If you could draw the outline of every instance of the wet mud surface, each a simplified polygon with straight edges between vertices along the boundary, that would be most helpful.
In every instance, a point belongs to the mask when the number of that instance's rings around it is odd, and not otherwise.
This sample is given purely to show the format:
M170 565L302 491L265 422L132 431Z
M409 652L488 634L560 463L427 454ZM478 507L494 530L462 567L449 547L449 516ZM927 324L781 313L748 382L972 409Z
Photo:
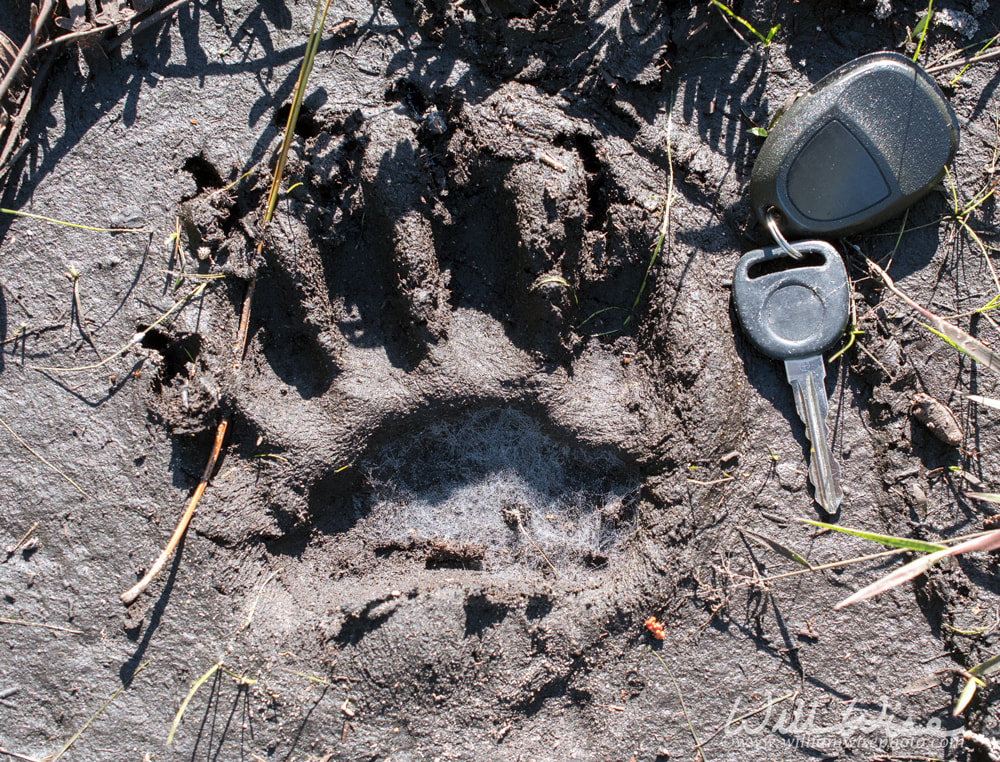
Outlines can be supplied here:
M990 196L965 217L982 244L955 220L951 184L932 193L900 220L837 244L852 277L858 335L827 371L832 439L847 496L835 518L819 512L806 479L808 444L781 367L756 352L736 329L728 285L739 254L768 242L754 221L745 190L761 139L754 134L790 96L857 55L888 48L912 52L916 5L747 1L734 10L761 30L781 25L769 47L704 3L347 2L332 9L293 146L278 214L255 253L270 176L313 12L305 3L191 3L103 60L68 49L53 69L2 206L97 227L142 227L143 232L101 233L6 214L0 220L0 449L0 545L13 547L36 521L33 544L0 557L0 626L7 649L0 666L0 749L37 759L57 751L125 680L131 683L66 752L66 759L609 759L696 759L728 759L991 759L960 731L999 736L995 687L980 688L962 717L950 716L965 670L997 653L1000 607L996 560L985 553L945 562L914 583L843 611L832 605L900 563L897 556L763 582L799 568L750 534L796 549L815 566L879 551L870 542L795 524L800 517L933 542L982 529L998 511L967 493L998 491L998 414L965 395L1000 396L996 377L931 334L868 275L863 256L881 261L908 295L992 345L998 332L989 312L970 315L998 293L982 250L997 247L996 204ZM996 62L937 76L960 120L963 141L950 175L961 207L994 181L999 144ZM118 602L163 546L202 472L221 415L233 417L223 458L177 556L131 608ZM924 44L929 61L1000 32L996 9L953 1ZM236 370L232 350L247 285L256 277L247 352ZM164 739L191 684L217 662L225 665L194 694L170 747ZM0 28L21 40L25 10L6 0ZM781 698L779 705L721 733L729 721ZM660 641L643 624L651 615L664 625Z

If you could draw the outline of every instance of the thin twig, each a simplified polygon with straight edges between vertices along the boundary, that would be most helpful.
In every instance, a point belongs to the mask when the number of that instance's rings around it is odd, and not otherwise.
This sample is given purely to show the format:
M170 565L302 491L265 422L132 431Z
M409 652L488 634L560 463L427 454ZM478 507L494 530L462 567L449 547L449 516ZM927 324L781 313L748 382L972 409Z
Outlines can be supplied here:
M229 419L225 415L217 430L215 443L201 480L195 490L184 513L177 525L172 536L149 570L139 582L119 597L124 604L129 605L143 592L150 582L160 571L172 554L186 530L199 500L212 476L228 425Z
M112 23L85 30L63 34L36 47L36 53L57 45L83 39L100 34L107 31L114 30L117 26Z
M8 128L6 143L0 153L0 180L1 182L15 159L15 147L33 106L39 95L47 77L49 71L56 57L56 53L51 53L45 59L32 79L31 85L22 103L17 115ZM29 143L24 143L25 147Z
M62 471L50 462L34 449L14 431L10 427L3 419L0 419L0 424L24 447L52 470L63 478L68 482L85 498L90 496L74 481Z
M32 533L36 530L40 523L39 521L35 521L31 526L13 546L6 548L6 557L0 563L5 563L25 544Z
M176 0L176 1L154 13L136 24L112 40L106 48L107 52L111 52L119 47L126 41L135 35L158 23L168 16L173 14L182 7L188 4L191 0Z
M971 56L954 61L929 67L925 70L928 74L932 74L960 67L965 65L994 59L1000 57L1000 50L996 50L989 53L980 54Z
M523 534L540 555L553 572L558 576L557 570L541 548L532 538L524 527L520 517L518 517L518 527Z
M34 52L36 40L41 36L45 26L53 12L55 5L55 0L46 0L35 24L6 75L0 83L0 102L6 96L15 79L19 76L24 65L30 55Z
M35 622L31 621L4 617L0 617L0 623L5 624L29 627L34 627L47 629L55 631L64 632L72 634L83 635L83 631L40 622Z

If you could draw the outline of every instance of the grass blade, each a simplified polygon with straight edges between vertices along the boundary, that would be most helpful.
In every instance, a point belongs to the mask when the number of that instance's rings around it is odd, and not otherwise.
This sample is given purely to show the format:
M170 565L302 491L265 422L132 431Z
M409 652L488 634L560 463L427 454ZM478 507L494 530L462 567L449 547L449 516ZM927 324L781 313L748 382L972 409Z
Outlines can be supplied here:
M759 543L765 546L787 559L808 569L812 570L813 566L802 556L793 550L763 535L758 534L749 530L743 529L741 531Z
M92 232L111 233L151 233L150 229L125 227L117 228L109 228L90 226L82 224L69 222L46 216L15 210L0 208L0 213L28 218L49 223L63 226Z
M1000 503L1000 494L996 493L976 492L969 492L964 494L968 497L979 500L992 503Z
M84 497L89 498L89 496L80 486L61 470L46 459L23 440L7 423L0 419L0 426L2 426L24 447L44 464L68 482Z
M1000 653L969 669L970 674L979 677L984 677L992 674L1000 670Z
M924 573L936 562L950 556L955 556L967 552L988 551L1000 548L1000 530L994 530L988 533L946 549L925 555L909 563L851 595L834 606L834 609L840 609L874 596L898 586Z
M873 261L865 259L871 271L878 276L890 291L923 317L927 328L957 349L991 370L1000 373L1000 356L963 330L945 321L920 305L900 290L886 272Z
M952 715L957 716L966 708L975 694L978 687L979 681L970 678L966 683L953 710Z
M797 519L799 522L855 536L869 541L902 549L926 553L932 553L947 549L944 545L911 539L873 533L807 519Z
M188 706L195 694L205 682L213 676L222 666L224 662L220 661L211 666L204 674L193 683L175 715L166 740L167 747L172 743L175 733Z
M966 398L978 404L995 409L1000 410L1000 400L985 397L978 395L969 394Z
M967 706L975 694L977 688L986 684L980 678L994 673L1000 669L1000 653L968 669L968 673L973 677L968 679L953 710L953 716L958 716Z
M63 755L79 738L83 733L107 708L118 696L123 691L128 688L134 678L151 662L147 661L138 667L126 681L122 683L106 701L84 724L63 746L48 762L57 762Z

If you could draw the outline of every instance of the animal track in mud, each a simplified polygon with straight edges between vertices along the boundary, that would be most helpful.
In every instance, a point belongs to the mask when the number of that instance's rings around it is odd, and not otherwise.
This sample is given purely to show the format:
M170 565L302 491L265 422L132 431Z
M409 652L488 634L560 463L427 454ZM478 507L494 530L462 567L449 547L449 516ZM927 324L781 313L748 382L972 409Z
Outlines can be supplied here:
M288 165L306 183L272 227L254 306L254 325L243 371L231 396L242 428L289 465L274 464L258 484L216 484L223 497L249 488L256 497L200 519L199 530L229 545L266 539L273 551L297 554L317 535L343 538L344 547L361 548L372 563L409 563L422 572L486 571L492 579L557 572L568 580L613 566L639 522L638 495L645 476L682 462L705 421L732 423L740 411L728 407L691 414L676 402L709 361L711 378L739 373L734 353L716 358L695 339L698 311L673 312L671 291L655 295L652 284L645 298L659 300L646 329L621 331L644 276L660 219L645 208L664 176L620 141L607 140L561 98L514 82L476 104L420 99L403 86L392 96L396 106L369 117L320 111L310 117L319 132L298 141ZM245 249L246 200L196 200L187 204L213 254ZM431 102L448 114L446 133L427 131L420 113ZM590 317L588 330L614 329L617 339L581 341L576 326ZM643 358L643 342L661 357L655 366ZM214 208L233 234L211 219Z

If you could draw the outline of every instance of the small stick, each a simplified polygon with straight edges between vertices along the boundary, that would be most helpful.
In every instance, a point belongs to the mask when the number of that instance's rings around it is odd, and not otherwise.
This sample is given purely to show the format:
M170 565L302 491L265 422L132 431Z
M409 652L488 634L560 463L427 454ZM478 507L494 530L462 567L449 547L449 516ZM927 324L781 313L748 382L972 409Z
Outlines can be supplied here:
M548 153L546 152L540 152L537 157L540 162L547 165L556 170L562 172L566 172L566 168L557 160Z
M57 37L38 46L35 50L39 52L59 44L66 43L97 35L116 28L116 24L106 24L106 25L95 27L91 29L68 33Z
M928 74L932 74L960 67L965 65L994 59L1000 57L1000 50L995 50L990 52L967 57L954 61L929 67L925 70Z
M85 498L90 496L73 480L58 468L51 463L29 445L18 435L14 432L6 422L0 419L0 424L23 446L40 460L47 466L66 480Z
M45 26L53 12L55 5L55 0L46 0L33 28L6 75L0 83L0 101L4 98L29 57L34 52L36 39L41 36Z
M72 629L40 622L0 617L0 623L21 626L43 628L73 634L83 635L84 631Z
M200 498L204 492L213 473L229 422L229 416L225 415L219 425L214 445L210 457L200 481L170 539L151 567L140 581L127 591L121 594L120 598L124 604L131 605L159 572L169 559L185 532Z
M23 546L30 536L37 528L40 522L39 521L35 521L19 540L12 546L6 548L6 558L1 563L5 563Z
M140 33L178 10L182 7L190 2L190 0L178 0L165 7L139 22L110 42L106 49L109 53L121 46L126 41L135 35Z
M519 515L518 517L518 527L531 544L538 552L546 563L557 577L558 573L552 562L548 558L544 552L532 538L524 527Z

